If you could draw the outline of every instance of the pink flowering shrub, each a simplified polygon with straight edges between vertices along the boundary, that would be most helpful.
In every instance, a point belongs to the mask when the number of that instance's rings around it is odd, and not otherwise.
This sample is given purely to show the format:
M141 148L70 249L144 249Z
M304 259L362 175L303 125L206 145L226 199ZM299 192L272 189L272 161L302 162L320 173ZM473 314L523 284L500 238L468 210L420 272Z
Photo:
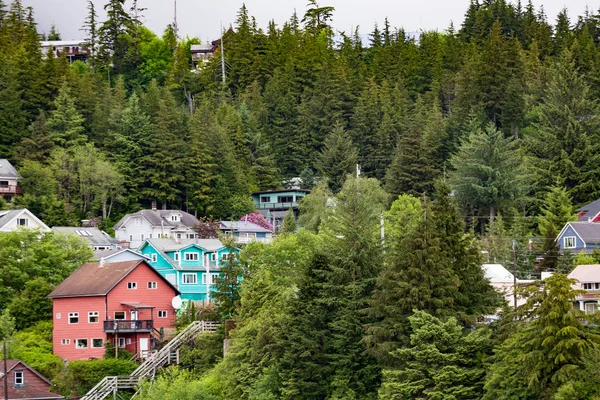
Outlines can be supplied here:
M273 227L271 223L261 214L257 212L247 214L241 217L239 221L247 221L249 222L270 230L273 230Z

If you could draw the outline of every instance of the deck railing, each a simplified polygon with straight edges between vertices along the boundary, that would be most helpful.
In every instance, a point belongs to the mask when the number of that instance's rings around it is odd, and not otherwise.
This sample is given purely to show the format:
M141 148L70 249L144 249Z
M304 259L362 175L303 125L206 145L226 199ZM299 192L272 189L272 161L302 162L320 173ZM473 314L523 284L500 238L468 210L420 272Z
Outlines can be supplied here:
M153 329L153 320L109 320L104 322L104 331L107 333L111 333L120 332L124 333L137 332L151 332Z

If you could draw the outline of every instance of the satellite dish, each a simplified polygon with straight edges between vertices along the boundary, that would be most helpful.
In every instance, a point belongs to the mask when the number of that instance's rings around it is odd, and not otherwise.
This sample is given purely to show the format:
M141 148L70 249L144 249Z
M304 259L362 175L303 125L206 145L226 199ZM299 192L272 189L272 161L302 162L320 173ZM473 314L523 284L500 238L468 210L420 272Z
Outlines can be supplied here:
M172 299L171 303L174 309L178 309L181 308L182 302L180 296L176 296Z

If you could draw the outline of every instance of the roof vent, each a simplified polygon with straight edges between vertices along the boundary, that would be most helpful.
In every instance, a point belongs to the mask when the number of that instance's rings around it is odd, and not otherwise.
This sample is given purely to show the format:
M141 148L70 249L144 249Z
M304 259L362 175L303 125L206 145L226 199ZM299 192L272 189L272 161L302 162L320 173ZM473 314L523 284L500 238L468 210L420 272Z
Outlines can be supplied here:
M157 205L156 201L153 201L151 204L152 210L155 211L157 210Z

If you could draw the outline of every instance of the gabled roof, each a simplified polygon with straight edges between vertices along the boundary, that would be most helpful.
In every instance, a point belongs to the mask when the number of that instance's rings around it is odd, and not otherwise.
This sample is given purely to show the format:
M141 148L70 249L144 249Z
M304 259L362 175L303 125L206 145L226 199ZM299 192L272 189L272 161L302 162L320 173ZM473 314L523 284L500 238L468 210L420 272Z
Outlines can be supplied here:
M587 221L589 217L590 218L592 219L600 213L600 199L597 200L592 202L577 209L576 208L576 212L580 213L585 212L585 214L581 217L578 216L579 221Z
M180 292L161 275L154 270L149 264L142 260L131 260L133 261L113 262L93 262L85 263L74 272L53 291L48 297L53 298L72 297L95 296L102 296L106 295L120 282L141 264L145 264L158 276L178 293Z
M0 210L0 231L9 223L20 216L25 215L35 221L40 225L40 229L45 232L50 231L50 228L37 217L27 209L16 209L12 210Z
M490 280L491 283L503 283L507 282L512 283L514 280L514 275L508 271L505 267L500 264L483 264L482 268L484 271L485 277Z
M110 259L115 257L120 254L125 253L130 253L134 256L136 256L143 260L149 261L150 258L142 254L128 248L126 249L116 249L98 250L94 250L94 260L98 261L103 258L105 261L109 261Z
M152 239L147 239L146 242L151 243L155 249L167 252L176 251L193 246L197 246L208 252L214 252L226 246L218 239L182 239L178 241L174 239L166 238L160 238L158 239L154 238Z
M576 266L574 270L567 276L570 278L575 279L582 283L587 282L600 282L600 264L591 264L589 265L580 265Z
M0 178L15 179L19 179L22 177L21 176L18 172L13 166L7 159L0 159Z
M13 399L31 400L36 399L63 399L64 397L58 394L53 393L47 390L40 389L33 387L26 382L25 383L25 387L21 388L16 388L12 385L9 385L8 392L8 398L12 400ZM24 368L29 370L49 386L53 384L50 381L34 369L21 360L6 360L7 368L7 373L10 373L12 370ZM4 376L4 365L0 361L0 376Z
M96 227L56 227L52 227L53 231L62 233L67 234L72 234L80 237L89 241L92 245L97 246L110 246L121 242L110 237L106 232L102 231Z
M272 231L256 224L250 222L244 221L219 221L221 231L222 230L244 232L252 232L271 233Z
M557 238L561 236L566 230L570 226L579 237L586 245L595 244L600 244L600 224L596 223L586 222L567 222L557 237Z
M144 210L141 210L135 213L127 214L117 222L114 227L115 230L124 226L130 218L140 217L145 219L153 226L158 227L163 226L169 229L185 227L191 228L199 224L199 220L189 213L179 210L157 210L148 209ZM180 221L171 221L169 217L174 214L182 215Z

